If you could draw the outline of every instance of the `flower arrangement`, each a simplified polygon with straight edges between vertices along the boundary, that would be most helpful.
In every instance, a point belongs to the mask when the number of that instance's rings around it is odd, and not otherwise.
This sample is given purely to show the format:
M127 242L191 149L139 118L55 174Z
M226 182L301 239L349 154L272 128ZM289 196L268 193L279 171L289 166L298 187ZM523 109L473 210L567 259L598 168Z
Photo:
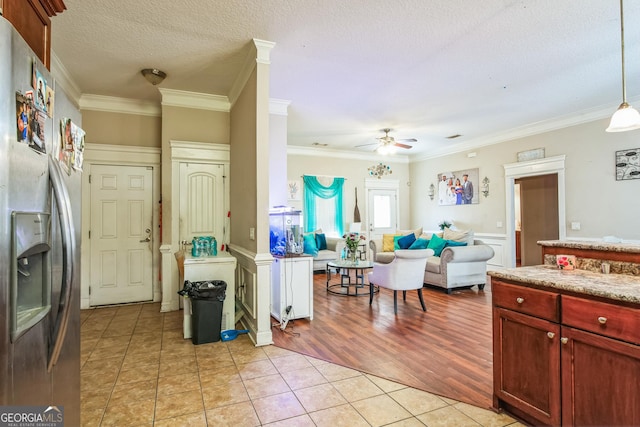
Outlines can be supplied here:
M361 242L361 241L366 240L365 236L358 233L348 233L342 236L345 240L346 245L349 251L350 257L354 260L357 253L357 249Z
M441 231L444 231L445 228L449 228L452 226L452 222L446 220L442 220L442 222L438 224L439 227Z

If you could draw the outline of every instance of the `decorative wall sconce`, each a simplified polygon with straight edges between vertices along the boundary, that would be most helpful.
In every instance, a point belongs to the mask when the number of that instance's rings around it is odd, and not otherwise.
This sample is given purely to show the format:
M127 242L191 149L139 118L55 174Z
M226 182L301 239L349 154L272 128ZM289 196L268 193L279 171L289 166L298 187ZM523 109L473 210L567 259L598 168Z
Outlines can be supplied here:
M490 179L489 181L488 177L485 177L482 182L481 190L484 196L487 197L489 193L489 185Z
M432 201L433 200L435 195L435 187L433 183L431 183L429 187L428 194L428 195Z
M377 177L379 180L383 175L392 174L392 170L391 170L390 166L379 163L368 168L369 174L371 176Z

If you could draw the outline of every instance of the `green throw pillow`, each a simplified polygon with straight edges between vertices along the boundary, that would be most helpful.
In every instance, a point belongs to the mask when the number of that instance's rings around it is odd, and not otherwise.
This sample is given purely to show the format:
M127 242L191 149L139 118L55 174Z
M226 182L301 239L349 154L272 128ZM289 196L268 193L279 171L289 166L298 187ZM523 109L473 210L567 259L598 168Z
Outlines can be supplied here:
M401 250L402 249L408 249L416 240L414 233L411 233L398 239L398 244Z
M326 236L322 233L316 233L315 236L317 250L326 250L327 248Z
M430 249L434 250L434 255L436 256L440 256L442 252L442 251L445 247L447 242L446 240L439 237L435 234L433 234L432 237L427 246L428 249Z
M303 235L303 253L311 255L315 257L318 255L318 249L316 245L316 241L314 233L311 233Z
M405 236L399 235L401 236L394 236L394 251L402 248L400 246L399 244L399 240Z
M428 248L429 240L420 238L418 238L410 245L409 249L424 249Z

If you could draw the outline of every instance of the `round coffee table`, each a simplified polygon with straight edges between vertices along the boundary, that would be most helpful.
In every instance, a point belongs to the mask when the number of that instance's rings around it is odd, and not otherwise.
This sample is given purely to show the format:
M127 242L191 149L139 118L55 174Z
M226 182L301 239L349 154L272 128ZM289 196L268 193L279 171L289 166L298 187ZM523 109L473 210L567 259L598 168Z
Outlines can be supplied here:
M364 275L366 270L373 268L373 262L358 260L354 261L340 260L336 260L327 263L326 272L327 276L326 287L327 291L335 295L350 296L366 296L370 294L369 292L362 293L358 293L358 290L365 287ZM332 268L340 277L340 283L330 284ZM352 276L351 271L354 271L354 280L352 283ZM373 292L378 292L379 288L375 287ZM350 291L353 287L353 293Z

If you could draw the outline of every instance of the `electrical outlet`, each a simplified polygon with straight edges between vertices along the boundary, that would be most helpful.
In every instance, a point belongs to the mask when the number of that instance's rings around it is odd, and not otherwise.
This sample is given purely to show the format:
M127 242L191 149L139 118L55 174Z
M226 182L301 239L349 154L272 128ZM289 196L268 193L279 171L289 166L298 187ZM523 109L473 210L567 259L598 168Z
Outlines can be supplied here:
M255 240L255 228L251 227L249 231L249 236L250 240Z
M580 222L571 222L571 229L574 230L579 230L581 229L581 225Z
M288 307L287 305L285 312L286 310L286 314L289 314L292 308L292 307L290 304Z

